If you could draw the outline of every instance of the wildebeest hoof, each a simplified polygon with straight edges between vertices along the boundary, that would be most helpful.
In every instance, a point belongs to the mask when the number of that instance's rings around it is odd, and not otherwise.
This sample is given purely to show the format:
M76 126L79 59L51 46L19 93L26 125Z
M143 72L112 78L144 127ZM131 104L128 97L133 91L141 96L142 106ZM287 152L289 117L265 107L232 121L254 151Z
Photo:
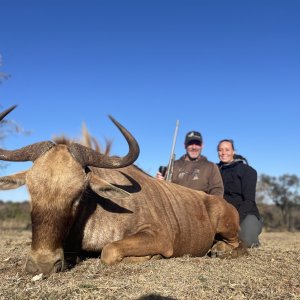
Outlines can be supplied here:
M247 255L248 253L247 249L246 249L242 243L241 242L237 248L235 248L228 244L223 241L219 241L215 244L214 244L209 253L211 257L216 258L214 257L223 258L236 258L240 256Z
M233 252L233 247L230 245L222 241L219 241L215 244L214 244L210 251L210 256L214 258L218 257L221 258L225 258L229 256L231 256L232 250Z

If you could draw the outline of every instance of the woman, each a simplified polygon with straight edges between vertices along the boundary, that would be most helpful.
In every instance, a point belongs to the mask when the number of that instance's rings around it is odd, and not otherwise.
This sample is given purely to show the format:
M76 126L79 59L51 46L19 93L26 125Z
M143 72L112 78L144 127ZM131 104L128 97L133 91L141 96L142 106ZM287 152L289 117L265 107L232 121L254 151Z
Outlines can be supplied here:
M241 229L240 233L240 237L247 247L257 247L260 245L258 237L262 230L263 222L262 218L260 216L255 200L255 196L257 179L257 174L256 170L249 166L246 159L240 155L236 155L233 140L226 139L219 141L217 149L220 161L218 164L224 184L224 198L236 208L240 217L240 225Z

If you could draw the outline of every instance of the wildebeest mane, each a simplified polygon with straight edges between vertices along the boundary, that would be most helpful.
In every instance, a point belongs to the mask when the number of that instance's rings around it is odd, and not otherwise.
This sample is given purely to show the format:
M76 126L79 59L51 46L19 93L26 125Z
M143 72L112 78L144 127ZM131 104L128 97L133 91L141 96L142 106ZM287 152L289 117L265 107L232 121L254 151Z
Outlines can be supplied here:
M105 139L105 147L103 151L101 146L99 142L95 137L90 134L84 122L82 125L81 137L78 139L73 139L69 137L64 134L60 135L54 135L52 139L57 144L63 144L68 146L72 144L73 143L77 143L89 148L90 148L100 153L105 155L109 155L111 151L112 144L112 140L110 139Z

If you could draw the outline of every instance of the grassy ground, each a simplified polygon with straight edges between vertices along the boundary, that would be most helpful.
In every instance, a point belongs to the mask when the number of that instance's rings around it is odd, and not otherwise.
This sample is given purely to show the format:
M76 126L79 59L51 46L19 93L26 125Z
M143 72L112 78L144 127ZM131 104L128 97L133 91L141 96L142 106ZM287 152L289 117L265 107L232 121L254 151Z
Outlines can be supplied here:
M207 257L197 258L188 257L151 261L141 264L121 264L113 266L106 266L97 259L88 259L71 270L62 273L54 274L47 279L34 280L33 276L24 273L24 266L27 254L30 248L31 236L30 231L0 230L0 245L1 249L0 260L0 299L51 299L55 300L62 299L171 299L264 299L280 300L300 299L300 232L294 233L262 233L261 238L262 246L257 249L251 249L249 256L228 260L215 259Z

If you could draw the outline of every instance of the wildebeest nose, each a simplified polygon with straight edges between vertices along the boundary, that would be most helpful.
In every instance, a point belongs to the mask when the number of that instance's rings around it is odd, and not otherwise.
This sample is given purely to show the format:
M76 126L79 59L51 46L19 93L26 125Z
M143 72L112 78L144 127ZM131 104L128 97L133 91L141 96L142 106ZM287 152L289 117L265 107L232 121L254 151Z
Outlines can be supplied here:
M55 262L53 271L56 273L57 272L63 271L64 265L62 260L60 259Z
M28 258L27 262L26 263L25 269L28 273L35 274L39 273L39 269L35 262L30 259L32 258Z
M55 263L47 262L35 262L32 258L28 258L27 262L26 263L25 270L29 273L34 274L38 274L42 273L46 276L52 273L63 271L64 267L64 264L62 259L58 259Z

